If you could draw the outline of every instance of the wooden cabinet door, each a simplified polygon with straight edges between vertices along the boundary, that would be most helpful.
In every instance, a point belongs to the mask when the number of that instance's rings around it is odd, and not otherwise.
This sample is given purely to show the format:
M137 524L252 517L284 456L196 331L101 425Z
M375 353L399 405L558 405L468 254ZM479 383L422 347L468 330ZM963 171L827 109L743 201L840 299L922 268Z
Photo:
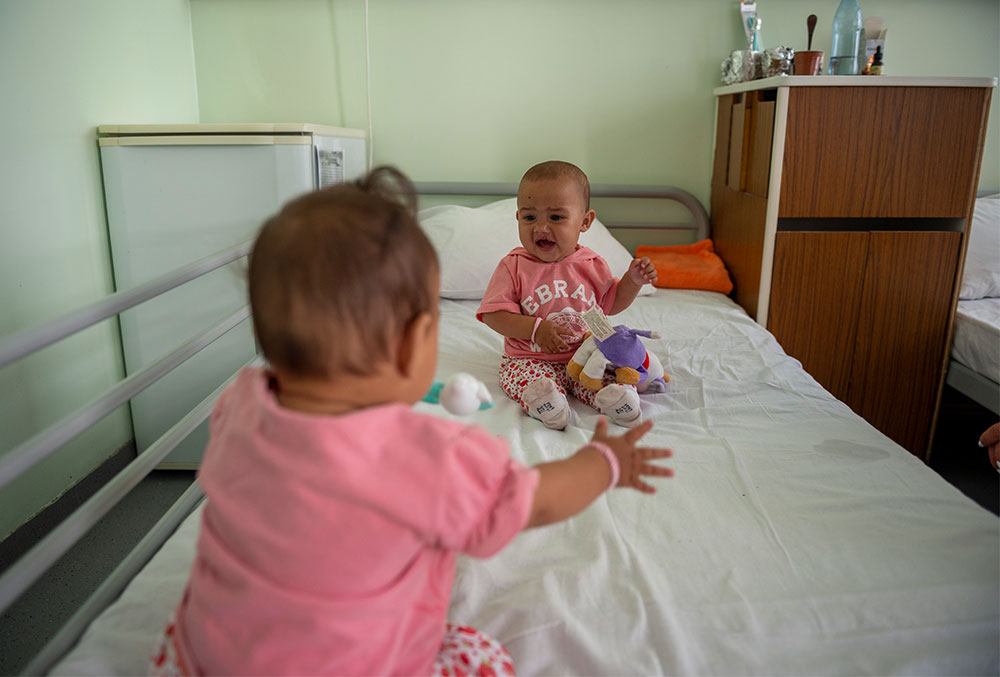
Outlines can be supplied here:
M750 193L765 198L768 194L776 100L776 89L718 97L718 107L715 152L713 166L713 185L723 184L733 191Z
M912 453L924 459L939 387L945 366L946 340L961 237L959 232L892 231L870 233L865 279L857 330L853 375L845 402L876 427Z
M776 104L776 90L764 90L752 93L750 100L752 108L749 128L748 157L746 161L747 167L746 192L765 198L768 196L774 123Z
M969 212L980 163L990 97L989 88L935 87L790 87L779 212L780 217L913 218L965 218Z
M733 190L722 184L713 184L710 207L711 211L712 234L715 250L725 263L734 284L732 298L747 311L750 316L757 320L757 308L761 276L761 261L763 256L767 200L763 198Z
M735 191L743 191L745 187L746 175L746 161L749 137L747 133L747 124L749 120L747 104L748 97L744 94L735 96L730 115L729 150L726 186Z
M713 186L726 184L728 176L732 109L734 102L734 95L718 96L717 111L717 127L716 131L712 182Z
M848 394L868 243L869 232L800 232L780 231L776 234L774 264L767 326L787 353L801 362L804 369L837 398L843 400Z

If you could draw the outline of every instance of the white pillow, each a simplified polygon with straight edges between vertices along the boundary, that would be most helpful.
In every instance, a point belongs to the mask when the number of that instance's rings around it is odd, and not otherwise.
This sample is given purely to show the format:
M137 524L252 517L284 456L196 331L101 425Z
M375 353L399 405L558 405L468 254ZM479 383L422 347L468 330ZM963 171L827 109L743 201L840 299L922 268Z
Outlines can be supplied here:
M974 300L983 298L1000 297L1000 194L976 199L959 296L961 300Z
M438 254L441 267L441 297L453 299L481 299L498 263L510 250L520 246L516 216L516 198L510 198L475 208L452 205L443 205L420 210L418 220ZM616 277L624 275L634 257L616 240L599 220L595 220L588 231L581 235L579 242L603 257ZM645 284L640 294L653 293L653 287Z

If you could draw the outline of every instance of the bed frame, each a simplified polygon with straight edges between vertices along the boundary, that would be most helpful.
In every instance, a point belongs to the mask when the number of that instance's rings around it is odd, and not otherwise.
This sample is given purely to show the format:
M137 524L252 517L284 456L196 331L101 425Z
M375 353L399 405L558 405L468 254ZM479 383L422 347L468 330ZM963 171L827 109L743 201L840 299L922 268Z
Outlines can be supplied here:
M948 365L946 376L946 384L996 414L1000 415L1000 384L951 358ZM977 191L976 199L996 195L995 191L982 191ZM952 331L952 341L955 330L953 326Z
M949 363L946 378L946 384L963 394L994 413L1000 415L1000 384L953 359Z
M9 607L208 416L221 392L235 377L235 373L175 424L169 430L0 575L0 614ZM0 457L0 490L54 452L232 329L249 316L249 304L152 364L131 375L90 402ZM0 368L24 358L41 349L249 254L253 241L248 241L193 263L140 286L118 292L43 325L6 336L0 342ZM28 674L44 674L79 640L91 621L110 605L205 496L195 481L23 671ZM685 206L693 217L693 223L604 222L609 228L691 230L698 241L709 237L709 214L692 194L674 187L593 184L593 198L637 198L675 201ZM486 196L514 196L517 191L517 183L419 182L415 184L419 195ZM247 364L261 361L257 356Z
M948 360L948 371L945 377L945 383L975 402L988 409L994 413L1000 415L1000 384L974 370L955 360ZM996 191L986 190L976 191L976 199L996 195ZM952 334L956 331L952 327Z
M707 239L710 234L710 226L708 214L701 203L689 192L673 187L633 185L591 184L591 198L662 199L676 201L688 209L694 219L694 223L661 223L601 220L610 228L631 229L680 230L693 230L697 240ZM518 185L513 183L468 182L415 182L417 194L425 196L480 196L511 197L517 194Z

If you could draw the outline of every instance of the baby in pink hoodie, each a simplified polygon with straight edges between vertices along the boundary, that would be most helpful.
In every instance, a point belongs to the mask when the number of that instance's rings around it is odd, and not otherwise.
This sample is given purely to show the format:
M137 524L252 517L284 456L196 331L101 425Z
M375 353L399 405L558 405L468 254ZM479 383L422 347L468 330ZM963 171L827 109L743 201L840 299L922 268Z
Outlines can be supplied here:
M153 674L386 675L513 673L512 659L495 639L446 621L457 553L488 558L524 529L565 519L584 509L604 491L619 485L653 492L642 476L668 477L672 472L649 461L670 456L669 450L636 446L650 424L610 437L602 419L591 441L568 458L530 468L510 457L507 442L479 427L414 412L410 407L427 393L434 379L438 348L438 263L433 249L415 221L411 185L398 171L382 167L357 183L310 193L289 203L262 227L249 262L249 285L255 332L270 367L244 370L220 398L210 420L210 440L198 478L207 496L194 563L184 595L151 658Z
M607 315L617 314L629 307L644 284L656 282L657 272L648 257L633 260L626 274L619 281L612 274L606 262L595 252L578 244L580 234L588 230L596 217L589 205L590 189L586 175L576 166L562 161L548 161L529 168L520 181L517 198L517 219L521 245L501 260L489 283L476 317L506 338L499 374L501 388L529 414L553 429L565 429L570 419L567 391L624 427L634 427L642 421L638 395L634 386L618 384L609 376L600 390L595 392L569 378L566 367L583 338L581 313L596 305Z

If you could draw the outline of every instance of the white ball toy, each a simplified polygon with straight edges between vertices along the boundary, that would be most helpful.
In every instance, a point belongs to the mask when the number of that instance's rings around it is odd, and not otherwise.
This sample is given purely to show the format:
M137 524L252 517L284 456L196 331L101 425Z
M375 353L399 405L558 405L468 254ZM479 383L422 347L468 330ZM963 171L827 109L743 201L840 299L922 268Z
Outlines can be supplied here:
M492 398L483 383L466 372L457 372L447 379L439 394L439 402L451 415L466 416L480 409L484 403L488 407L492 402Z

